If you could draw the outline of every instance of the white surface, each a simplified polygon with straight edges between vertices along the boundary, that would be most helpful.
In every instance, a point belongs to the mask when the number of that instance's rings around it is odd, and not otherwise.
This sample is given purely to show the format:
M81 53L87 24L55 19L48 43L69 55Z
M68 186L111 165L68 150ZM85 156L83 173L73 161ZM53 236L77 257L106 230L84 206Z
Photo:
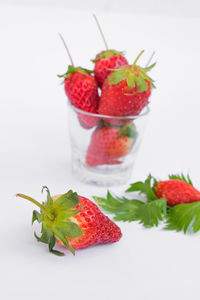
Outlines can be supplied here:
M0 54L0 83L0 143L1 224L0 228L1 244L0 248L1 298L5 300L16 299L81 299L98 300L125 299L129 300L164 299L199 299L199 274L200 262L199 257L200 241L199 236L185 236L180 233L162 231L158 229L144 229L136 223L125 224L119 223L124 235L119 243L77 251L75 257L68 253L63 259L49 254L45 246L36 242L31 224L32 205L14 196L18 191L42 199L40 191L42 185L48 185L53 194L64 192L71 187L83 196L104 195L107 190L81 184L75 181L70 172L70 153L67 129L67 114L63 88L55 75L65 71L69 62L64 49L57 35L58 31L62 32L67 41L75 62L86 67L92 67L90 60L102 49L103 45L90 13L51 8L30 8L2 6L0 10L0 35L1 39ZM199 98L200 40L200 19L134 15L106 14L100 13L99 18L111 48L126 50L128 61L132 61L141 49L147 49L141 63L145 63L154 48L158 63L152 75L156 80L156 88L151 99L151 111L147 130L139 153L132 180L143 179L149 172L161 178L172 172L189 172L195 184L200 188L199 167L199 146L200 109ZM110 189L121 194L125 187L119 187Z
M200 4L199 0L169 0L165 1L157 0L102 0L64 0L0 0L0 2L8 4L17 5L22 4L20 5L31 6L36 5L44 6L59 7L63 9L71 9L77 11L77 9L87 11L89 10L94 12L99 10L109 12L127 12L136 14L146 14L176 16L195 17L200 17Z

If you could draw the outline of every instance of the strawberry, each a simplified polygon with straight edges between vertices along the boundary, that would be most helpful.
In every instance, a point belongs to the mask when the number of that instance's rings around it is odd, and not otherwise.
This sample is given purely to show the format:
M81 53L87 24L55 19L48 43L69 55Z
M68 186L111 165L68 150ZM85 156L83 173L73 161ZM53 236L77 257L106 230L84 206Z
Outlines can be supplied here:
M178 204L195 202L196 201L200 201L200 192L194 188L191 180L189 176L185 177L182 173L181 175L169 175L169 180L162 181L158 181L150 175L148 177L144 182L136 182L130 185L132 186L126 192L133 192L138 191L142 194L146 195L148 201L153 201L158 199L165 198L169 206L173 206Z
M193 202L200 201L200 192L191 185L193 184L184 181L180 178L181 179L171 179L169 180L156 182L154 186L155 193L158 198L164 198L166 199L169 206L173 206L178 204L187 203L191 203Z
M99 244L113 243L118 241L122 236L120 228L106 216L105 216L95 204L88 199L78 195L70 190L65 194L51 197L48 187L44 187L47 191L47 202L40 204L39 202L32 198L23 194L18 194L16 195L30 201L37 205L40 209L40 213L34 210L33 213L32 223L36 220L40 223L42 223L41 236L40 238L35 234L36 239L41 242L48 244L49 248L49 251L57 255L64 255L63 253L53 249L56 241L61 245L69 249L74 255L75 253L74 249L80 249Z
M65 92L71 104L77 108L86 112L93 113L97 113L98 106L99 102L98 87L95 78L89 73L89 71L80 67L75 68L75 67L69 64L68 71L63 75L59 75L59 77L64 77ZM85 113L78 112L78 115L81 126L85 128L85 129L89 129L96 125L98 121L95 117L83 114Z
M104 82L102 90L101 97L98 110L99 114L117 116L123 116L138 115L141 111L147 104L149 98L151 94L151 88L154 87L153 81L146 73L154 67L155 63L148 67L142 68L135 64L141 55L145 51L143 50L138 56L133 64L133 65L122 66L122 67L117 69L111 74L108 77Z
M94 70L95 78L97 82L99 87L102 88L103 83L108 76L108 75L112 73L114 68L115 69L118 68L124 65L128 65L128 63L126 59L123 55L123 53L115 50L107 50L100 52L93 61L95 63Z
M65 91L68 98L72 105L81 110L91 113L97 113L97 110L99 102L98 87L95 78L89 73L93 73L86 69L79 67L75 68L73 60L69 50L63 36L59 33L61 39L66 50L71 63L68 67L68 71L62 75L58 75L58 77L64 77ZM98 123L98 119L92 116L79 112L77 112L80 124L83 128L88 129L93 127Z
M68 239L70 245L75 249L79 249L84 248L98 244L101 244L117 242L121 237L122 235L119 227L100 211L96 204L95 204L85 197L79 196L79 205L74 209L79 209L81 205L82 208L80 212L71 218L72 221L76 223L80 227L83 232L82 236L72 239ZM65 246L62 241L58 239L57 241L63 246Z
M92 135L90 144L88 148L86 158L86 162L87 166L92 167L100 165L109 164L119 164L121 163L118 159L128 154L132 147L136 137L136 134L134 125L133 123L126 126L122 126L121 128L108 126L103 124L103 125L98 126L95 130Z
M108 45L98 20L95 14L93 14L96 23L103 40L105 45L106 50L101 52L97 54L94 60L92 60L95 64L94 71L95 77L100 88L102 87L103 83L108 76L112 71L111 69L115 69L128 64L127 60L126 59L123 55L123 53L112 49L108 49Z

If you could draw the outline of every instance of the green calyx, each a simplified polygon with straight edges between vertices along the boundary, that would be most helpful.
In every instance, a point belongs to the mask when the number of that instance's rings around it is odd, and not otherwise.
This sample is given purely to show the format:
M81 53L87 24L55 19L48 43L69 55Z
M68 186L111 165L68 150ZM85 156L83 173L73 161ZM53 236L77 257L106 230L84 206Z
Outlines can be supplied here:
M70 218L76 215L81 209L81 206L78 210L73 208L79 204L79 199L77 194L71 190L66 193L62 195L54 201L51 196L48 188L45 185L42 190L43 193L44 188L47 192L47 200L42 204L30 197L23 194L18 194L15 196L23 198L32 202L40 208L40 212L34 210L32 217L32 224L37 220L41 225L41 236L39 237L34 233L35 236L38 241L48 244L50 252L60 256L65 254L53 249L55 244L56 238L60 239L67 248L75 255L75 251L70 245L67 238L75 238L81 236L83 233L79 226L76 223L72 222Z
M96 55L95 59L92 60L93 63L94 61L94 63L100 60L100 59L104 59L117 55L123 55L123 52L118 51L111 49L109 50L107 50L103 51Z
M130 125L120 127L119 131L118 136L121 137L125 136L134 138L136 135L136 127L134 123L133 123L129 124Z
M149 81L151 85L151 87L155 88L153 81L147 74L156 64L155 62L151 65L147 67L143 68L137 65L136 64L141 55L143 54L144 50L142 50L134 62L133 65L123 66L115 70L112 71L114 72L110 74L108 78L109 82L110 85L114 85L119 83L123 80L125 79L127 83L128 87L132 88L137 87L137 91L141 93L147 91L148 87L147 81Z
M118 137L120 138L125 136L135 138L137 134L136 127L134 123L130 123L129 125L120 126L118 125L114 125L110 123L105 121L106 120L101 120L101 123L100 121L99 127L104 127L119 128Z
M67 72L61 75L56 75L60 78L67 78L72 74L76 72L80 73L84 75L88 75L89 72L89 74L93 73L93 71L85 68L79 67L74 67L73 65L69 65L68 68Z

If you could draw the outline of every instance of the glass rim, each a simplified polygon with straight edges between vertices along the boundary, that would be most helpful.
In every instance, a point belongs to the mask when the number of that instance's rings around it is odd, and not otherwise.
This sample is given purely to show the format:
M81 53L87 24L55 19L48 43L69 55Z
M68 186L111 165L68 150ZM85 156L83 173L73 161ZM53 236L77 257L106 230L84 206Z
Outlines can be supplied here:
M142 117L146 115L150 112L150 109L148 104L143 108L141 113L137 115L123 116L117 116L105 115L93 113L87 112L82 110L78 108L73 105L68 101L68 105L75 111L79 113L93 117L97 117L103 119L110 119L110 118L118 120L120 119L123 120L127 120L134 119Z

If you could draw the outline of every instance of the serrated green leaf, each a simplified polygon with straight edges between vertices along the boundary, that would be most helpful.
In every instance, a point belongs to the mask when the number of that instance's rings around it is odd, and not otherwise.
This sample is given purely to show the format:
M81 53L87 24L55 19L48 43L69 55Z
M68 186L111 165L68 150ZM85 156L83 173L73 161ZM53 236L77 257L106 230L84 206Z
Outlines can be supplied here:
M47 199L46 204L49 205L53 204L53 200L50 194L50 192L47 186L43 186L42 189L42 194L45 189L47 193Z
M186 178L182 172L181 175L177 174L175 174L169 175L169 179L172 180L170 179L175 179L183 181L193 186L193 184L189 175L190 174L187 174Z
M66 247L70 250L73 255L75 255L75 251L70 245L68 241L65 236L66 235L61 234L59 231L55 231L55 234L57 238L61 240Z
M98 203L100 207L106 211L114 214L114 220L117 221L131 222L132 221L138 221L146 227L158 226L159 221L163 220L163 216L165 216L167 207L166 200L162 198L151 202L145 203L142 201L136 199L132 200L129 200L123 197L124 198L115 197L108 193L106 198L92 197Z
M154 179L150 174L144 182L138 181L140 182L136 182L132 184L131 184L130 188L127 189L126 192L138 192L146 196L148 201L153 201L157 199L157 197L155 193L153 187L154 183Z
M123 71L125 70L118 70L116 71L115 71L109 75L108 80L109 80L109 84L113 85L117 84L123 80L126 76L125 72Z
M41 213L37 212L38 211L34 210L32 216L32 225L34 222L35 221L37 220L40 224L42 220L42 216Z
M81 229L77 224L73 222L68 221L66 222L60 222L57 224L56 225L56 232L58 232L58 231L66 236L66 237L71 238L75 238L80 236L83 235L83 231Z
M169 210L167 217L165 229L169 230L173 230L178 231L176 232L182 231L185 233L195 233L199 231L200 229L200 201L197 201L197 202L181 204L173 206Z
M143 205L139 206L137 210L136 211L136 215L135 217L139 222L141 224L145 227L149 227L158 226L159 222L163 220L163 216L167 216L166 215L167 206L166 199L162 198L151 202L149 202Z
M61 196L56 200L55 199L54 204L59 205L57 206L61 206L66 209L72 208L79 204L79 200L78 195L77 193L73 193L71 190Z

